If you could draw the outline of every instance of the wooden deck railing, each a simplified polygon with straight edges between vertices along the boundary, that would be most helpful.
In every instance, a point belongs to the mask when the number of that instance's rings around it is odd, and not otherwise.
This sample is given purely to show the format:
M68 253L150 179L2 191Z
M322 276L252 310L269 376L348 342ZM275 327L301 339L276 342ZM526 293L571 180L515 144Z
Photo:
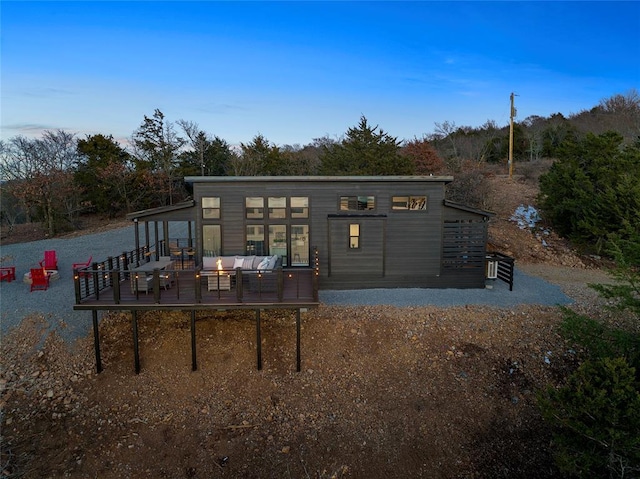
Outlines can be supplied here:
M304 267L280 268L267 272L241 269L202 273L200 268L187 270L179 269L156 269L149 273L150 280L138 281L146 273L130 269L146 262L146 248L142 248L138 251L127 252L100 262L94 262L91 266L74 271L76 305L96 306L113 305L195 305L202 304L249 305L255 303L294 304L318 302L318 268Z

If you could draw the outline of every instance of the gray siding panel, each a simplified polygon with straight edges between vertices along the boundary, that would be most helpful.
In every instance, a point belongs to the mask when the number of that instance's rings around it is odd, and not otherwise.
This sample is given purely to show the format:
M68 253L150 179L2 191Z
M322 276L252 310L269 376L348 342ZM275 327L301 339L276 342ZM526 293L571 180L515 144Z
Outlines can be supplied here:
M395 181L374 178L332 181L326 178L300 178L295 180L270 177L262 181L238 178L234 180L205 178L200 182L194 180L195 216L197 220L196 234L200 252L202 247L200 239L203 221L199 207L203 196L216 196L221 198L221 224L224 254L244 254L245 228L246 224L266 224L268 220L246 220L244 216L244 199L248 196L309 196L310 217L306 219L286 219L282 224L308 224L310 228L309 248L318 247L319 255L320 287L325 289L340 288L407 287L484 287L484 265L480 277L476 267L473 273L445 271L443 255L459 254L454 240L449 238L447 246L443 245L444 231L444 220L473 220L480 223L484 229L484 243L473 241L465 247L473 249L473 257L483 256L486 240L486 224L482 224L483 215L444 206L444 186L449 178L401 178ZM368 194L376 197L376 210L350 212L351 218L329 218L346 212L339 210L339 197ZM391 196L404 196L425 194L428 198L427 209L419 211L400 211L391 209ZM363 225L361 233L362 248L356 251L348 249L348 226L350 219ZM367 214L381 217L366 218ZM206 220L207 224L216 222Z

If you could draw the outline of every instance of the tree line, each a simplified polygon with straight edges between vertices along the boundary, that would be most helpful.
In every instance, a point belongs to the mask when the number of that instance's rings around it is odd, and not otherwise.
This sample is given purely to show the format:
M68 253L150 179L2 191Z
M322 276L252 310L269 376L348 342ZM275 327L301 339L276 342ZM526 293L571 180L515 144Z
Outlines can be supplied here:
M489 121L477 128L458 126L451 122L436 123L434 133L409 140L401 140L368 121L365 115L340 138L320 137L305 145L276 145L259 133L248 143L233 146L218 136L207 133L196 123L187 120L169 121L157 108L151 116L145 116L125 148L110 135L96 134L80 138L63 130L45 131L40 138L30 139L20 135L0 143L1 205L2 222L6 224L37 221L44 222L50 235L77 227L80 214L88 212L118 216L127 212L176 203L189 195L183 180L185 176L238 175L407 175L452 174L460 178L469 166L507 162L510 129ZM559 113L546 118L535 116L516 123L514 129L514 158L516 163L557 156L568 141L577 141L589 133L600 134L613 129L622 137L622 143L631 144L640 134L640 96L633 90L604 100L590 110L566 117Z

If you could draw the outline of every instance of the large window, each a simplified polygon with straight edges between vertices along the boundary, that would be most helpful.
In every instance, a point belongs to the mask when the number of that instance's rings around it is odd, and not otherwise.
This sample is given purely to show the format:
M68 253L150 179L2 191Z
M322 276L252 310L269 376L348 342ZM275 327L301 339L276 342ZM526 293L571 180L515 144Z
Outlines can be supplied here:
M296 219L301 218L309 218L309 201L308 197L290 197L291 207L291 217Z
M375 196L340 196L340 211L358 211L375 210Z
M291 266L309 266L309 248L308 244L309 232L309 225L292 225L291 228L290 240L291 248Z
M202 197L202 215L203 219L220 219L220 197Z
M221 229L220 225L203 225L203 256L217 256L221 254Z
M298 266L309 266L310 262L309 243L309 225L303 224L305 219L309 218L309 197L270 196L268 197L245 197L245 216L249 220L246 226L246 254L265 255L277 255L281 257L283 266L293 265Z
M268 197L268 206L269 218L281 219L286 218L286 197Z
M427 197L423 195L424 196L396 196L392 197L392 210L402 210L423 211L427 209Z
M268 229L269 235L269 249L268 254L281 256L283 259L282 265L284 266L288 265L287 258L287 229L286 225L269 225Z
M264 198L260 197L247 197L245 199L246 219L260 219L264 217Z
M245 250L248 255L266 255L265 247L264 226L262 225L246 225L246 245Z

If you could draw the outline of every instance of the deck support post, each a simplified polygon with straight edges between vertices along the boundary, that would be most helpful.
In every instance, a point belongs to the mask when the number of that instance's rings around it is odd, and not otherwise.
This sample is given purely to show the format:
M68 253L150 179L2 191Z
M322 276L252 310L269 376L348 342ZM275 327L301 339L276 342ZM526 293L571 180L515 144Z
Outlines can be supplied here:
M296 371L299 372L301 371L301 311L299 307L296 311Z
M96 363L96 372L101 374L102 370L100 348L99 328L98 323L98 314L97 310L92 310L93 331L94 335L94 344Z
M257 353L257 369L262 371L262 360L261 337L261 328L260 309L256 309L256 331Z
M139 345L138 343L138 319L136 310L132 310L133 339L134 345L134 361L135 373L139 375L140 369Z
M191 341L192 363L192 371L197 371L196 350L196 311L192 309L191 314Z

